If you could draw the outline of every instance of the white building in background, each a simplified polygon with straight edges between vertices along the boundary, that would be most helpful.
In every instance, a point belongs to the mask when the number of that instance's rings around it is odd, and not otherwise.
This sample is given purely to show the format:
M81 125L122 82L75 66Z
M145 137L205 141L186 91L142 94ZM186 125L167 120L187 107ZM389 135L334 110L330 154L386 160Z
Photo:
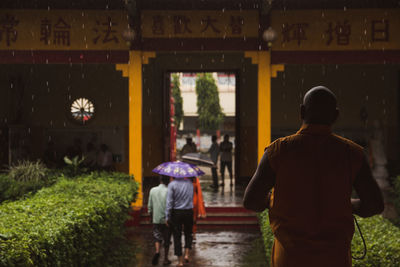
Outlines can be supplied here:
M234 73L218 72L214 72L212 75L216 82L218 89L221 108L225 115L224 123L222 126L222 130L226 130L230 131L234 130L234 125L236 105L235 95L236 89L236 78ZM183 100L184 122L182 126L181 124L180 130L192 130L196 128L195 125L197 118L197 97L195 89L197 73L178 73L180 80L180 89Z

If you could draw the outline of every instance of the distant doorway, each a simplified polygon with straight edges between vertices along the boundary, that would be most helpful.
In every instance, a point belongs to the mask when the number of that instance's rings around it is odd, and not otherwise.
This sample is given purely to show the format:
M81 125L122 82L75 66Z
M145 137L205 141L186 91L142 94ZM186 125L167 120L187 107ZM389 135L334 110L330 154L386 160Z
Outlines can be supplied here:
M236 99L237 83L237 75L233 72L169 72L166 76L169 86L168 91L169 97L165 97L169 100L168 106L168 118L165 119L169 123L166 135L168 138L167 146L168 156L170 160L176 160L181 158L185 152L181 150L189 139L195 144L195 151L206 155L212 143L211 139L213 135L217 135L217 142L221 143L225 135L229 135L229 141L233 143L232 158L232 175L235 176L235 156L237 153L236 145L237 141L236 129L237 125L236 119L237 107ZM220 159L218 159L218 175L220 180ZM229 171L225 169L225 178L229 178ZM209 174L211 168L202 168Z

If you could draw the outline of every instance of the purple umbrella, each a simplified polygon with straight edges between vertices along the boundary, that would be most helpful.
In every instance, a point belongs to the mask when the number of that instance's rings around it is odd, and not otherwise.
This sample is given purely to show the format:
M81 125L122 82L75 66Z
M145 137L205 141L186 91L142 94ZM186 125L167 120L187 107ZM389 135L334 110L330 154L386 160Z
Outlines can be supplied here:
M200 176L205 174L200 168L195 165L184 162L179 161L176 161L172 162L166 162L159 165L151 171L155 173L168 176L177 178L194 177Z

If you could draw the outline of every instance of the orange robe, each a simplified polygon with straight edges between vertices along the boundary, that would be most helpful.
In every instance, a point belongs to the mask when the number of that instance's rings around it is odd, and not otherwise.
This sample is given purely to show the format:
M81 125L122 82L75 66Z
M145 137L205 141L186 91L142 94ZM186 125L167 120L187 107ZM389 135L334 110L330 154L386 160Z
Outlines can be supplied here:
M276 181L271 200L271 207L269 211L270 225L275 237L272 253L272 267L351 267L350 247L354 229L351 200L352 185L361 165L364 156L362 148L349 140L332 134L329 126L321 125L305 125L294 135L282 138L277 140L267 147L267 153L270 164L276 175Z
M196 233L197 229L196 221L199 216L205 216L206 214L205 207L200 184L199 180L197 177L193 179L193 190L193 215L194 219L193 228L193 233Z

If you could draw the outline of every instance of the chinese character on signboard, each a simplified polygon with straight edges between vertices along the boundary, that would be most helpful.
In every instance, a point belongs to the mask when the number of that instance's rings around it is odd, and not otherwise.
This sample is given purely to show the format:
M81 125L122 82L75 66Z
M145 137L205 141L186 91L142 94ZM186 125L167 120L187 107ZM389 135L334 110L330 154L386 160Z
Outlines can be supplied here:
M152 30L153 34L158 35L163 35L164 33L164 18L162 16L158 15L154 16L153 17L153 21Z
M14 27L16 27L19 23L19 21L15 19L15 17L8 14L6 14L4 18L0 18L0 42L4 39L7 45L7 46L11 46L11 42L16 42L18 36L18 32L17 31Z
M231 16L230 26L232 31L232 34L241 34L242 32L242 27L244 24L244 19L242 17L238 16Z
M336 38L336 43L339 45L349 45L350 42L351 26L348 21L349 20L344 20L344 22L343 23L337 22L336 23L335 27L333 27L333 23L329 21L328 28L325 32L328 34L328 39L326 43L326 45L330 45L334 39L335 36Z
M296 23L292 24L285 23L282 27L283 43L292 41L297 41L298 46L300 46L302 40L307 40L306 33L306 28L309 26L308 23Z
M203 26L203 24L205 25L201 31L201 33L203 33L207 31L209 27L216 33L220 33L220 30L216 28L217 27L213 24L217 22L217 20L215 19L213 19L209 16L208 16L200 21Z
M181 15L176 15L173 17L174 29L174 33L177 34L192 33L191 29L189 27L190 20L187 16Z
M371 23L371 38L372 42L388 42L389 40L389 20L384 19L382 20L372 20Z
M70 36L71 26L68 24L60 17L57 22L57 23L54 24L54 30L53 35L54 33L53 39L53 43L59 45L70 46Z
M41 20L40 31L40 41L43 41L44 43L44 44L48 45L50 44L51 30L52 28L51 21L46 18L45 18Z
M97 34L95 38L93 38L93 43L96 45L101 38L103 44L111 42L119 43L119 40L115 34L117 32L113 27L117 26L118 24L112 21L111 16L106 19L108 20L103 22L97 21L96 22L97 27L93 28L93 31Z

